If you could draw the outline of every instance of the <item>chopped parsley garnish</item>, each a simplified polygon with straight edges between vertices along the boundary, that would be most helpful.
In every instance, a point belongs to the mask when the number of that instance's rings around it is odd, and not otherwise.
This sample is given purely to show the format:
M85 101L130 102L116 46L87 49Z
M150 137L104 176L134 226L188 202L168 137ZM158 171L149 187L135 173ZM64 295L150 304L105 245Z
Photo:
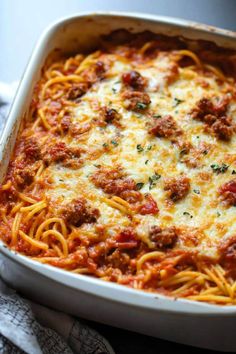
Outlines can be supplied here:
M113 88L112 89L113 93L116 93L117 91L117 89Z
M196 189L194 189L193 192L197 194L200 194L200 190Z
M232 170L232 175L236 174L236 171L234 170Z
M217 217L220 217L221 215L221 214L218 210L217 212Z
M179 154L181 158L184 154L185 156L188 152L188 150L186 148L182 148L184 149L180 150Z
M149 161L150 160L146 160L145 163L145 165L147 165Z
M189 212L185 211L184 213L183 211L183 215L186 215L190 217L191 218L193 218L193 214L192 216Z
M143 151L145 149L140 145L142 144L138 144L136 147L139 153Z
M153 145L149 144L151 145L148 145L147 150L148 151L150 151L152 149Z
M162 117L160 114L156 114L152 116L154 117L152 118L159 119Z
M161 175L160 175L156 173L150 177L149 178L149 190L153 189L156 185L157 179L158 181L161 177Z
M137 102L136 107L141 110L145 110L147 108L147 104L141 102Z
M226 163L222 163L222 165L217 164L213 164L210 166L212 169L214 174L215 173L217 174L224 173L228 170L229 166L229 165L224 164Z
M108 145L107 143L103 143L103 147L105 148L109 146Z
M117 141L113 140L111 140L111 144L115 145L113 146L118 146L119 145Z
M136 188L137 190L141 190L143 188L144 184L143 182L140 182L136 184Z
M176 107L177 106L183 102L185 101L177 98L174 98L175 104L174 106Z
M182 148L184 149L180 150L179 155L179 162L182 163L186 161L183 159L182 158L186 155L188 154L188 150L186 148Z
M208 150L204 150L203 153L205 155L209 154L208 153Z

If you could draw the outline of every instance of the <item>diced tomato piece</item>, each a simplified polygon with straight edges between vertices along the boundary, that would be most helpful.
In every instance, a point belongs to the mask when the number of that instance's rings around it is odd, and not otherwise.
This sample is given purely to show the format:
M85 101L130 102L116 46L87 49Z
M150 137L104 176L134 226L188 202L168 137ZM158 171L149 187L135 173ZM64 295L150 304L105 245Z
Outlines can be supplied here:
M138 212L143 215L151 214L154 215L158 213L159 211L158 207L156 202L150 194L149 194L145 196L146 202L137 209L139 209Z
M235 179L233 180L232 180L226 183L222 186L220 190L222 193L227 192L236 193L236 179Z

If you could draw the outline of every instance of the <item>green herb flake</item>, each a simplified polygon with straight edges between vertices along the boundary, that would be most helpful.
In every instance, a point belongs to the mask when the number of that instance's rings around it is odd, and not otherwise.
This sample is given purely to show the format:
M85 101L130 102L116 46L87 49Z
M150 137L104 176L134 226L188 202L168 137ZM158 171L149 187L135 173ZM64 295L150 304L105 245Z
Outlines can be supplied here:
M112 92L115 93L117 93L117 89L113 88L112 87Z
M150 160L146 160L145 163L145 165L147 165L149 161Z
M234 170L232 170L232 175L236 174L236 171Z
M144 184L143 182L140 182L136 184L136 188L137 190L141 190L143 188Z
M218 210L216 214L218 218L219 216L220 218L221 214Z
M111 144L115 145L113 146L118 146L119 145L117 141L113 140L111 140Z
M147 146L147 151L150 151L152 149L153 145L151 145L151 144Z
M162 116L159 114L155 114L154 113L153 118L158 119L160 119Z
M184 102L185 101L177 98L174 98L175 103L174 106L175 107Z
M216 173L217 175L221 173L225 173L228 170L229 166L230 165L227 165L224 163L221 164L223 165L215 164L210 165L211 169L212 167L213 173Z
M153 181L154 179L155 181L160 179L161 177L161 175L156 173L152 176Z
M108 145L107 143L103 143L102 147L103 146L105 149L106 147L107 149Z
M142 144L137 144L136 148L137 148L138 153L142 152L144 149L141 145Z
M188 216L191 218L193 218L193 214L192 216L189 212L185 211L184 213L183 211L183 215Z
M200 190L196 189L194 189L193 192L199 195L200 194Z
M179 153L180 157L181 157L187 154L188 152L189 151L185 148L182 149L182 151L181 149Z
M161 177L161 175L160 175L156 173L150 177L149 178L149 190L153 189L156 185L157 179L158 181Z
M145 110L147 108L147 104L141 102L137 102L136 107L138 108L136 109Z
M208 153L208 150L204 150L203 153L205 155L209 154Z

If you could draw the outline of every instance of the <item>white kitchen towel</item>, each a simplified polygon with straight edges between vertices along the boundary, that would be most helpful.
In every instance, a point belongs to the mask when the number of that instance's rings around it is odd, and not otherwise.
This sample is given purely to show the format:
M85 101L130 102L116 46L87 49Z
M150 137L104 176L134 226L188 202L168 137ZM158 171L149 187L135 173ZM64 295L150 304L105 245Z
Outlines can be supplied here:
M21 297L13 290L7 287L1 279L2 260L0 255L0 354L73 354L114 354L114 351L104 337L94 330L86 325L83 321L53 310L32 302ZM10 104L14 96L17 86L17 82L10 85L0 83L0 134L5 122L9 109Z

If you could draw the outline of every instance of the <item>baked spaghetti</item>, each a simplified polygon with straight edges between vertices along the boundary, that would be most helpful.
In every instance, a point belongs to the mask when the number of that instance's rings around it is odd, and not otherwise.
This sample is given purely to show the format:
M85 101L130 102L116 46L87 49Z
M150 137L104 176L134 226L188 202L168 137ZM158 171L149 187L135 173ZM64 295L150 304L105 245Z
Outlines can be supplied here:
M116 32L106 40L103 48L87 55L81 54L57 60L45 65L40 79L35 88L29 113L23 120L5 180L1 187L0 210L1 214L0 229L1 238L10 248L37 261L55 266L79 274L85 274L139 289L194 300L227 305L236 303L236 225L235 221L236 191L236 126L235 53L205 42L187 41L180 38L171 38L145 33L137 35L124 34L129 44L116 42L124 36Z

